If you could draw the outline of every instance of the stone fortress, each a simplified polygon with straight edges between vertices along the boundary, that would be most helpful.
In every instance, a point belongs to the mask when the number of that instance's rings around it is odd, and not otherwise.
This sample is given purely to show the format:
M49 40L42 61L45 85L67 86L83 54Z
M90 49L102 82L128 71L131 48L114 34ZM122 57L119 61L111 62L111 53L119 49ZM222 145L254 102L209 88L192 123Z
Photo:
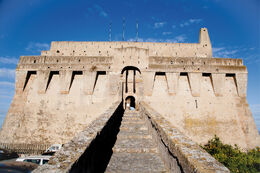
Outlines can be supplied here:
M243 63L242 59L218 58L213 58L211 42L206 28L200 28L199 43L160 43L138 42L52 42L50 51L42 51L41 56L21 56L16 71L15 94L0 133L0 142L7 143L42 143L46 144L67 143L89 126L115 103L121 102L125 109L133 108L137 111L144 111L148 107L162 117L184 135L198 144L204 144L216 134L226 144L236 144L243 149L253 148L260 145L260 138L246 98L247 94L247 70Z

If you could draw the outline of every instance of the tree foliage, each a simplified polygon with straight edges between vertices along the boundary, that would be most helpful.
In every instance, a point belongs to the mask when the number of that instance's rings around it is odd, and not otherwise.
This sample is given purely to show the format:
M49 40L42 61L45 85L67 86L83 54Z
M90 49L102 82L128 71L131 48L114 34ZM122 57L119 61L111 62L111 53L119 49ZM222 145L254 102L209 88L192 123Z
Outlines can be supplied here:
M247 153L243 152L239 149L237 145L234 147L230 145L224 144L220 141L219 137L216 136L205 145L201 147L206 150L209 153L216 159L227 167L231 172L235 172L254 173L260 172L260 148L258 147L247 152Z

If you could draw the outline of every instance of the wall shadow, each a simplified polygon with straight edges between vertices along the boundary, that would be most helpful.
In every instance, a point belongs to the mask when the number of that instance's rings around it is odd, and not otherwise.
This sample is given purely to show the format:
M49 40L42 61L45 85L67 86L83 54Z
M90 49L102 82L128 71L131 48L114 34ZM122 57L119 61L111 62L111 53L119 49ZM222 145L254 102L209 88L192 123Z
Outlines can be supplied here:
M119 130L124 112L123 106L123 102L121 102L115 111L102 130L97 136L91 143L89 146L76 162L73 164L69 172L72 173L94 173L105 172L107 166L113 153L112 149L116 141Z

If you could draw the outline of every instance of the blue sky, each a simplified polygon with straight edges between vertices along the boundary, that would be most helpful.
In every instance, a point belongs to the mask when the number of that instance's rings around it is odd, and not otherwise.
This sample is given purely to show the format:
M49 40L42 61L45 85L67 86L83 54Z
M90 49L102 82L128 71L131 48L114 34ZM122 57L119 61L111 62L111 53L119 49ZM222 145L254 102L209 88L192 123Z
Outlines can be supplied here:
M40 51L49 49L51 41L106 41L109 39L108 28L110 22L112 22L112 41L121 41L122 37L122 19L124 16L126 23L125 40L134 41L136 30L136 20L139 24L139 41L174 42L180 42L187 43L198 42L199 30L202 27L208 27L213 49L213 57L243 58L244 62L248 69L249 74L248 79L248 101L258 128L260 130L260 33L260 0L160 0L108 0L110 1L101 0L0 0L0 127L2 123L10 105L14 92L15 69L20 55L40 55Z

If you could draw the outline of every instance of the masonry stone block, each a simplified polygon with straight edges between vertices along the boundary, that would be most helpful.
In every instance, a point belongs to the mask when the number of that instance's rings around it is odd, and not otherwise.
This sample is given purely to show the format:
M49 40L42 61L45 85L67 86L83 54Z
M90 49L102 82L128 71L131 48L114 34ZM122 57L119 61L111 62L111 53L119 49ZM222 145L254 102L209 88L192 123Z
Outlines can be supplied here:
M177 93L178 85L179 77L179 73L166 73L167 82L168 86L168 91L170 95L175 95Z
M21 94L23 91L24 85L26 80L27 72L26 70L17 70L16 73L15 88L16 95L17 94Z
M94 90L95 81L97 74L97 72L95 72L83 71L83 75L84 81L83 86L84 90L83 88L85 94L88 95L92 95Z
M63 70L59 72L60 78L59 76L60 82L60 88L61 86L60 93L63 94L68 94L70 89L70 87L73 81L72 80L72 71L70 70Z
M154 82L154 78L155 74L154 72L143 72L143 76L144 88L144 95L149 96L151 96L153 91Z
M238 95L241 97L246 97L247 95L247 73L236 73L235 79L236 78L237 87Z
M200 96L201 82L202 74L200 73L188 73L188 77L191 90L191 92L194 97L198 97Z
M37 73L38 89L38 94L44 94L46 92L47 86L48 81L50 73L50 70L38 70Z
M216 74L213 73L211 76L212 78L212 82L214 90L215 96L223 96L225 84L225 74L220 73Z
M111 72L107 75L109 75L109 91L111 95L116 95L119 91L119 87L121 87L120 82L120 73L116 74L118 73L111 73Z

